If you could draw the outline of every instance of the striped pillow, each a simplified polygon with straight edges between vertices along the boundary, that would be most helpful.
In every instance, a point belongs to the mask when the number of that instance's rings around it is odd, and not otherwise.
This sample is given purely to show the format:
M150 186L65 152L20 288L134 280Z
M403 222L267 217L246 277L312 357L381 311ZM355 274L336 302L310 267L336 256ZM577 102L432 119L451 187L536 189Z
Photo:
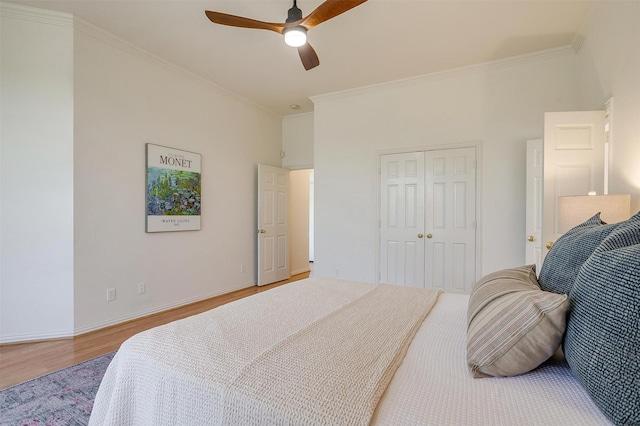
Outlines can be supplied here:
M470 296L468 310L467 357L468 367L474 377L502 376L513 376L531 371L553 355L560 345L566 327L566 315L569 304L568 296L540 290L536 277L535 264L521 267L494 272L478 281Z

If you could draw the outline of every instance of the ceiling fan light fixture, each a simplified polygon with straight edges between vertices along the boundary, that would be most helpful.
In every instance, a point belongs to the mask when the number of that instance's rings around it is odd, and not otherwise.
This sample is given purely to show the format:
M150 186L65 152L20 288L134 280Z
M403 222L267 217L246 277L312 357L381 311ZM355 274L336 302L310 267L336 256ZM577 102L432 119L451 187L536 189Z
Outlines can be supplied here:
M306 42L306 37L307 29L302 26L295 26L283 29L284 39L286 44L292 47L298 47L303 46Z

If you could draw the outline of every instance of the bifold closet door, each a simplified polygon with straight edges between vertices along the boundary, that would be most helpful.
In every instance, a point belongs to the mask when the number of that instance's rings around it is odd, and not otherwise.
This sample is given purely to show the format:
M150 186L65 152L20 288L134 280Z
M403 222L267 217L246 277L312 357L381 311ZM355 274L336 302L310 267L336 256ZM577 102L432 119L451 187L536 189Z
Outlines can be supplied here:
M426 202L427 206L425 215L426 227L425 251L426 261L425 287L439 289L449 292L462 293L469 293L475 284L476 230L476 148L459 148L425 152Z
M424 152L406 153L381 155L380 179L380 267L379 282L420 287L424 286L424 186Z
M469 293L475 284L476 244L476 148L449 149L380 155L380 211L379 282L425 288L435 288L450 292Z

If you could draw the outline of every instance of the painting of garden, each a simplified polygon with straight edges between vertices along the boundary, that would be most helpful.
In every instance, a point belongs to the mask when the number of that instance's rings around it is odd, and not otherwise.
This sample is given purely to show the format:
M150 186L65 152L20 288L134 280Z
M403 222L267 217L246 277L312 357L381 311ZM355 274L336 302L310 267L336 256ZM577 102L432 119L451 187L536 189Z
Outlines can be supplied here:
M148 167L147 188L147 215L196 216L200 216L201 212L201 177L200 173L189 172L185 171L153 167Z

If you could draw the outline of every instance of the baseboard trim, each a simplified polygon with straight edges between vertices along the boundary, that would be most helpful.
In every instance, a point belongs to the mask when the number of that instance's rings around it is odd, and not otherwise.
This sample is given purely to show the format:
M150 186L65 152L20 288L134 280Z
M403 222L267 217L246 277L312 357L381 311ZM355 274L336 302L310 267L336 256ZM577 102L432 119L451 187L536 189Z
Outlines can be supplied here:
M71 339L77 336L124 323L167 311L173 309L183 307L190 304L195 303L248 288L252 287L256 284L249 284L244 286L213 292L197 297L185 299L174 303L167 304L108 321L92 324L88 326L76 328L74 331L26 334L4 336L0 337L0 345L25 343L33 343L56 340L67 339Z
M95 331L112 326L120 324L167 311L173 309L178 308L226 294L252 287L256 284L254 284L243 286L242 287L226 289L219 291L213 292L197 297L182 300L178 302L162 305L155 308L142 311L127 316L112 320L92 324L88 326L76 328L74 336L77 336Z
M45 341L59 340L68 339L72 339L74 336L73 332L67 331L59 331L57 332L40 333L30 334L17 334L6 336L0 337L0 345L10 344L27 343L33 343Z
M295 270L290 272L291 276L292 276L305 273L311 272L311 269L307 268L305 269Z
M46 341L66 339L71 339L77 336L96 331L112 326L118 325L160 313L191 304L199 302L219 296L254 287L256 283L245 283L236 288L229 288L192 298L186 299L173 303L167 304L151 309L134 313L134 314L107 321L92 324L88 326L76 328L73 332L57 332L2 336L0 338L0 345L26 343L34 343ZM291 276L302 274L310 272L309 268L292 272Z

